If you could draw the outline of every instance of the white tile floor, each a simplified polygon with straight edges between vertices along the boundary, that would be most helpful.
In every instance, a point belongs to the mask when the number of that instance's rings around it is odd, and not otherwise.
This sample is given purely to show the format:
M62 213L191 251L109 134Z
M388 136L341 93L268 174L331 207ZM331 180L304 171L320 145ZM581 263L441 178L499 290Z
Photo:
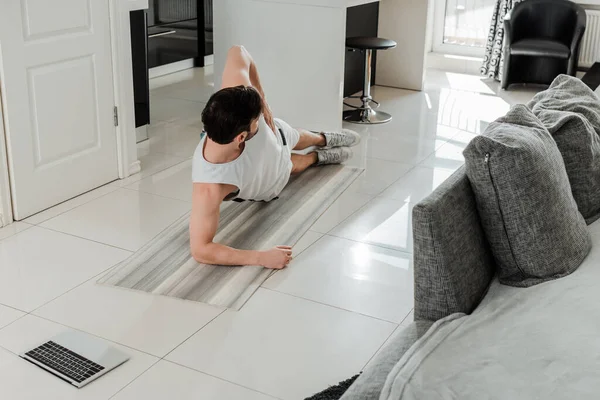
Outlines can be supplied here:
M499 92L497 84L475 76L428 70L426 89L423 93L376 87L373 94L395 118L390 124L368 127L348 125L364 137L351 164L365 167L365 172L325 213L295 248L296 258L290 267L273 275L239 313L198 303L95 285L97 277L129 255L191 207L190 158L199 139L201 111L212 90L212 69L186 71L152 80L152 123L149 140L137 146L143 172L122 181L115 182L0 230L0 398L14 400L40 398L51 399L300 399L361 371L391 335L411 320L413 307L411 207L427 195L463 163L462 151L470 140L515 103L529 101L534 91ZM16 354L64 329L79 329L109 342L131 355L131 361L80 391L20 360Z

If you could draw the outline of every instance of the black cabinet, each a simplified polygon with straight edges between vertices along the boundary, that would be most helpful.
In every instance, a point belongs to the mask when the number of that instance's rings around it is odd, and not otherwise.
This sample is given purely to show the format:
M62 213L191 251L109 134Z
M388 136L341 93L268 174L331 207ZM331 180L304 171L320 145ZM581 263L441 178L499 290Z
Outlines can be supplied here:
M149 76L148 69L167 64L188 59L194 59L195 66L204 67L204 56L213 54L213 0L149 0L149 10L134 11L130 13L131 40L132 50L135 114L136 128L148 124L150 120L149 109Z
M149 100L149 81L147 51L147 16L144 10L130 12L130 23L132 54L132 66L134 90L135 124L136 128L145 125L149 124L150 119Z
M150 0L148 12L148 64L150 68L188 59L195 59L195 66L204 66L204 56L212 54L213 50L212 41L212 0Z
M346 37L354 37L361 36L378 37L378 31L379 7L379 1L367 4L347 8L346 25ZM345 59L344 97L347 97L362 90L364 83L364 69L365 57L363 52L357 51L347 51ZM372 85L375 81L376 67L376 62L377 52L374 52L372 63Z

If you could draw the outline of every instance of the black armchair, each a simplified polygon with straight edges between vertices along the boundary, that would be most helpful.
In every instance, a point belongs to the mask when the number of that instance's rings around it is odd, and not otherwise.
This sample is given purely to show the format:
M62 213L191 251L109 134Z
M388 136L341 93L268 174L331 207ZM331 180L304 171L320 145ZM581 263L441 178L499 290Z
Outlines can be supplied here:
M504 22L505 31L504 44L504 64L502 82L501 86L505 90L511 83L527 83L550 84L557 75L562 74L575 75L577 71L580 44L586 27L586 17L585 10L580 6L568 0L524 0L514 6L513 10L506 15Z

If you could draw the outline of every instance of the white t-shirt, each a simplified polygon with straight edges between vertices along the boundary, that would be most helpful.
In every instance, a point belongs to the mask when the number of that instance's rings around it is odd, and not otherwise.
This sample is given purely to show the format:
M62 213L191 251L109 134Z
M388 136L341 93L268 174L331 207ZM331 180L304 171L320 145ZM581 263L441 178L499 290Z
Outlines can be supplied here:
M257 134L245 144L245 148L238 158L230 162L221 164L214 164L207 161L204 156L204 148L207 136L204 134L193 156L192 178L194 183L207 183L228 184L236 187L240 190L236 197L247 200L264 201L270 201L279 195L289 180L292 167L289 148L285 145L279 133L275 134L261 116L259 123L259 129Z

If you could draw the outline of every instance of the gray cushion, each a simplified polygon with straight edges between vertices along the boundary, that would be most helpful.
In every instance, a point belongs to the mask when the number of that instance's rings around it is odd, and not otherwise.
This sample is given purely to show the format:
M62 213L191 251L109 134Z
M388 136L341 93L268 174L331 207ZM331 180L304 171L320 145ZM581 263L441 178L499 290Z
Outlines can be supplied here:
M588 224L592 223L600 217L600 135L600 101L590 88L579 79L564 74L555 79L549 89L538 94L534 98L528 105L553 136L562 155L571 186L572 192L579 209Z
M448 315L459 312L470 313L477 306L484 295L494 275L495 268L492 256L484 236L475 202L475 198L463 166L431 193L432 194L413 207L414 274L415 286L415 319L419 319L435 321Z
M345 393L341 400L378 400L388 375L407 350L420 338L429 330L433 323L432 321L415 321L404 329L400 328L369 364L369 365L350 388Z
M495 258L500 282L508 285L526 287L570 274L579 266L591 248L591 239L584 220L579 212L571 191L562 156L548 131L525 105L517 105L505 116L491 124L484 134L473 139L464 152L467 175L472 185L483 227Z

